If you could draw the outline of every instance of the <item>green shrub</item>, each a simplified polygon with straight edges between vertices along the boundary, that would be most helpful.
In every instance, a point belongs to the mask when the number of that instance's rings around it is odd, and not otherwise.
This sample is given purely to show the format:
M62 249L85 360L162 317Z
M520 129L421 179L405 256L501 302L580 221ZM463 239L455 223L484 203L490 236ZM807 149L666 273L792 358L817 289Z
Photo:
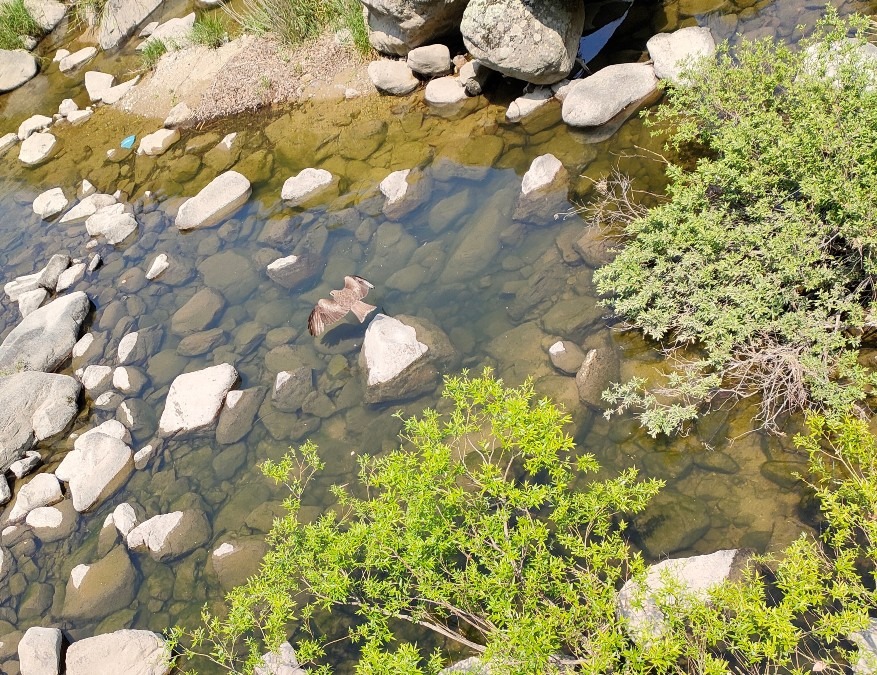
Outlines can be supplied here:
M199 652L225 666L251 671L265 645L252 639L241 653L243 635L262 635L269 649L286 639L289 621L297 621L301 638L296 647L300 660L319 660L325 647L313 627L327 610L346 607L357 613L345 634L326 636L331 640L346 637L359 645L358 674L436 673L445 655L424 653L401 626L408 624L457 645L457 650L479 654L491 663L492 673L522 675L555 672L565 663L577 663L586 672L609 672L619 665L626 644L615 610L616 587L631 573L643 569L640 557L630 552L623 536L623 514L640 512L661 486L660 480L639 481L633 468L612 479L584 481L599 468L593 455L578 452L563 427L570 419L546 399L536 400L531 384L509 389L487 371L480 377L447 377L443 397L452 404L445 415L429 409L420 417L404 418L403 447L384 456L360 456L359 486L334 486L337 504L314 523L301 524L296 517L309 480L322 466L311 443L262 468L266 474L289 485L288 515L276 522L269 536L271 547L258 575L228 594L228 615L224 620L205 611L205 626L189 635L188 658Z
M142 66L146 69L151 69L156 65L162 56L169 51L167 44L158 38L148 40L141 52L141 60Z
M717 58L690 70L687 86L668 88L666 101L648 120L670 136L669 150L700 155L694 166L670 163L666 201L626 221L627 242L614 261L595 273L596 286L616 312L674 355L664 381L650 382L640 378L613 387L603 395L617 412L638 408L642 422L652 435L673 431L696 416L714 398L761 397L760 424L774 430L784 414L804 410L851 411L876 379L858 364L859 333L875 298L877 190L877 96L875 63L860 56L861 38L847 40L847 32L864 35L865 22L860 18L842 20L832 11L798 50L767 39L719 48Z
M35 36L41 35L41 29L25 7L23 0L12 0L0 6L0 49L10 50L23 48L22 36Z
M192 27L191 38L192 42L213 49L217 48L226 42L227 38L227 30L224 21L218 16L214 14L200 16Z

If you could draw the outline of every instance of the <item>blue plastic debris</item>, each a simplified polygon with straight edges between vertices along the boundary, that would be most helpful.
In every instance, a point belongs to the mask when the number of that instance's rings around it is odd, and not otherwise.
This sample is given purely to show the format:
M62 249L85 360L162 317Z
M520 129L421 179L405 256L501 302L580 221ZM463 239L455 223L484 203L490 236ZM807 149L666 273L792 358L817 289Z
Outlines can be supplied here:
M130 135L123 139L120 144L123 149L131 149L134 144L136 139L136 135Z

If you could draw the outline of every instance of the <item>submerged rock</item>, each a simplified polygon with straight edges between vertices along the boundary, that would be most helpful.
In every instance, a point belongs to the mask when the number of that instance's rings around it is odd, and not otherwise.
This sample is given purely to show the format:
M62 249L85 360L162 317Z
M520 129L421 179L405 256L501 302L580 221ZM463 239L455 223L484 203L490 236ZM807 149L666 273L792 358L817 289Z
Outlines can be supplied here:
M255 536L236 539L226 540L221 543L212 551L209 563L213 571L217 576L223 589L229 591L236 586L243 584L248 578L257 572L268 547L263 537Z
M238 378L238 373L230 364L221 364L212 367L178 376L171 384L164 409L159 424L159 434L166 437L181 433L195 432L211 426L215 423L227 394Z
M26 50L18 49L14 50L0 50L0 93L13 90L24 84L36 75L38 71L38 66L36 58Z
M251 193L251 186L249 180L241 174L235 171L226 171L212 181L195 196L183 203L177 214L175 222L178 229L182 231L210 227L217 224L227 217L231 215L247 202Z
M67 583L61 615L66 619L87 622L96 621L130 605L135 596L137 587L137 572L130 560L127 550L122 546L116 546L104 558L90 565L80 564L73 568ZM121 669L125 659L91 670L77 669L76 664L81 661L73 647L89 640L84 640L73 645L68 649L66 661L67 673L80 673L85 674L133 672L138 671Z
M537 3L520 0L470 0L465 10L460 28L466 47L475 59L508 76L537 84L552 84L565 78L573 67L586 16L583 3L560 0L543 0Z
M629 63L609 66L586 78L573 83L563 102L562 111L563 121L571 126L582 127L592 127L604 124L629 107L653 96L657 90L657 79L653 68L650 64Z
M554 367L568 375L576 375L585 359L585 354L579 346L569 341L558 341L551 345L548 351L551 362Z
M23 520L34 509L54 504L63 498L58 480L54 474L43 473L35 476L19 490L8 516L8 522L13 523Z
M90 308L88 297L82 292L76 292L59 298L32 313L10 332L0 347L0 372L18 372L27 370L40 371L54 371L69 355L78 338L79 329Z
M218 420L216 436L217 443L224 445L235 443L245 436L252 428L255 418L267 392L266 388L261 386L242 390L229 391Z
M683 84L681 77L682 70L688 65L692 64L699 58L714 56L716 49L715 41L708 27L689 26L670 33L660 33L650 38L646 45L653 63L654 70L657 77L661 79L666 79L676 84Z
M506 114L506 120L509 122L518 122L537 111L550 101L554 97L554 93L550 87L540 87L517 98L510 104Z
M4 471L15 461L21 458L36 442L58 434L66 428L77 414L80 385L74 378L64 375L35 372L24 372L0 378L0 471Z

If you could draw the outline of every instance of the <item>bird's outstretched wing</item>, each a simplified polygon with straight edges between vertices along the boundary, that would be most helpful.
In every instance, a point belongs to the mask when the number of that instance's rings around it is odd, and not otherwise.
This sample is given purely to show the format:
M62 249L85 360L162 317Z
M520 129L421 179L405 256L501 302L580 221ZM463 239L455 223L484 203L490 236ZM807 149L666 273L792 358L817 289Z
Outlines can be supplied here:
M359 299L365 298L370 289L374 288L373 284L361 277L354 275L349 275L344 277L345 285L345 289L354 291Z
M308 320L308 328L311 335L318 336L324 331L327 326L338 321L348 313L348 310L340 308L334 300L324 299L320 299L310 314Z

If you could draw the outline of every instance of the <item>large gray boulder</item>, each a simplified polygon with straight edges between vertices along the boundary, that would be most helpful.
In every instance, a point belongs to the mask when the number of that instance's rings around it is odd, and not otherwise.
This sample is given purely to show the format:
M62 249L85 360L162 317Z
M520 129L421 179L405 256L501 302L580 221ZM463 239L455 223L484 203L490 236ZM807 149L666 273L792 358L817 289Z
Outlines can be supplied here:
M664 560L649 567L644 580L629 579L616 597L616 612L626 620L626 630L633 640L641 645L660 637L667 628L664 615L659 608L659 603L667 592L678 584L682 591L699 599L706 599L709 590L725 581L738 578L750 555L750 550L731 549L687 558Z
M24 372L0 378L0 472L4 471L15 461L21 458L36 442L60 433L67 427L78 412L77 400L82 386L74 378L64 375L35 372Z
M573 127L592 127L604 124L629 107L651 98L657 92L657 79L653 68L650 64L629 63L609 66L586 78L572 84L562 106L562 120Z
M166 646L162 637L150 631L125 629L84 639L73 643L68 649L66 655L66 675L117 675L122 672L131 675L167 675L171 669Z
M79 512L89 511L97 507L124 485L134 470L133 452L125 442L116 437L99 432L84 435L76 440L73 451L67 454L55 471L58 478L69 484L74 508Z
M64 4L55 0L24 0L25 7L42 32L47 33L52 31L62 20L66 12L66 8Z
M13 90L24 84L36 75L38 71L38 65L34 56L25 50L21 49L14 50L0 50L0 93Z
M9 334L0 347L0 374L27 371L52 371L59 367L70 355L73 347L77 340L81 324L87 315L90 307L89 299L84 292L76 292L61 297L31 313L15 328Z
M468 0L363 0L369 32L370 43L379 52L391 55L406 55L411 49L432 41L439 37L456 29L459 25Z
M99 29L98 39L101 48L105 50L115 49L126 38L133 33L135 28L147 18L161 4L161 0L108 0L102 12Z
M508 76L537 84L551 84L566 78L573 66L585 20L584 3L566 0L471 0L465 10L460 28L465 46L476 60Z

